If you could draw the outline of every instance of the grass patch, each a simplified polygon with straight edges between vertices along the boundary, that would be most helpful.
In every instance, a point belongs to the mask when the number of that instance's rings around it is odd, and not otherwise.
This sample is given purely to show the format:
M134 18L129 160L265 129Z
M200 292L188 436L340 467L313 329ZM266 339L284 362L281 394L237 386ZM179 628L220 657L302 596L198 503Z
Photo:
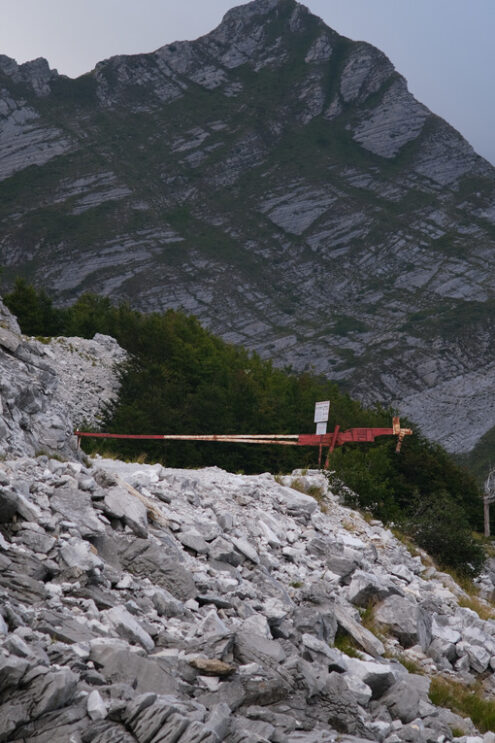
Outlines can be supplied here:
M360 612L361 620L362 625L371 632L376 633L376 628L373 614L376 601L372 599L368 604L366 608Z
M406 669L410 674L424 675L425 673L424 669L415 661L401 654L401 655L395 657Z
M315 499L319 501L323 499L324 497L324 491L322 486L321 486L312 485L307 488L306 493Z
M362 626L383 642L385 642L391 635L389 628L376 622L374 616L374 610L379 600L375 597L370 599L366 608L359 609L361 622Z
M477 597L479 593L479 589L474 583L469 576L462 575L458 574L455 570L451 569L445 569L444 567L443 571L450 575L463 591L469 595L473 599Z
M371 522L376 520L374 516L370 511L362 509L358 509L361 516L366 523L371 524Z
M123 462L124 460L119 455L118 453L113 451L109 449L103 449L100 451L98 451L98 456L103 459L118 460L122 459Z
M357 644L350 635L339 627L334 642L334 647L350 657L361 658L362 654Z
M306 494L306 489L303 482L300 478L293 478L290 483L290 487L298 492Z
M51 459L64 463L68 461L67 458L56 452L43 449L36 450L35 457L40 457L45 456Z
M357 531L357 526L355 522L352 520L347 518L343 520L341 524L343 528L347 531L351 533L356 533Z
M479 615L482 620L495 619L495 608L491 603L480 598L480 592L479 588L469 576L458 574L455 570L447 568L443 568L443 572L447 573L457 584L467 596L462 596L458 597L458 602L459 606L470 609Z
M486 699L482 695L481 684L466 686L453 680L442 677L432 677L429 695L431 702L438 706L447 708L460 715L470 717L477 728L483 733L489 731L495 731L495 700Z
M481 619L486 620L495 619L495 608L491 602L481 599L479 588L469 577L464 576L460 576L454 571L446 571L458 584L467 595L467 597L459 597L458 602L459 606L470 609L479 615Z
M475 597L470 597L468 600L461 597L458 602L459 606L470 609L476 613L481 619L486 620L495 619L495 608Z
M322 512L327 514L328 510L328 506L326 500L326 495L323 486L313 485L306 485L301 478L295 478L291 480L290 487L295 490L314 498L318 503Z

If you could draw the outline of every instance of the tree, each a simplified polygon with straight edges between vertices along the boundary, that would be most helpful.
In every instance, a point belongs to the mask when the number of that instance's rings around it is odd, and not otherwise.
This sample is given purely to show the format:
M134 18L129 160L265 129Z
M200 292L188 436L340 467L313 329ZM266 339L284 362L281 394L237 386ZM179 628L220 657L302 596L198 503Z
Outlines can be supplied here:
M51 300L44 291L37 292L34 287L21 278L17 278L12 292L4 295L4 301L6 305L17 318L24 334L35 336L52 336L61 334L64 329L63 312L55 308Z

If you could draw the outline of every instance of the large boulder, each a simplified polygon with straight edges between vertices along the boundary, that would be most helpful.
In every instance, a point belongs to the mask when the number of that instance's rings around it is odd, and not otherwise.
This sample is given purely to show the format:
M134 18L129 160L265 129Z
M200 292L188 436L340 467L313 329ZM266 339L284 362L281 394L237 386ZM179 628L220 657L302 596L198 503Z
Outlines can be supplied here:
M116 368L127 356L114 339L97 334L92 340L77 338L53 338L47 344L21 335L18 323L0 300L0 455L17 456L34 456L39 452L54 452L65 457L77 457L74 429L83 423L94 425L99 421L103 407L114 399L120 385Z
M128 542L123 540L119 547L119 558L123 567L135 576L142 578L148 578L171 593L177 599L184 601L195 597L197 592L195 584L190 572L185 569L179 562L180 556L179 552L170 554L171 550L168 550L165 546L161 547L144 539L137 538Z
M12 520L17 511L18 503L18 497L16 493L8 488L0 486L0 523L8 523Z
M371 632L360 623L354 619L349 609L342 605L336 604L334 608L335 616L340 627L352 637L365 652L374 657L380 656L384 654L385 650L383 643Z
M457 654L461 657L465 655L468 658L471 669L478 673L482 673L488 669L491 657L490 653L484 647L477 645L473 645L463 641L461 641L456 646Z
M317 501L312 497L299 492L291 488L280 486L276 492L276 499L275 508L296 517L300 517L307 520L318 507Z
M31 668L29 681L23 683L22 688L8 695L3 695L0 707L0 741L15 740L15 731L22 724L28 723L47 713L65 706L72 698L75 692L78 679L77 675L67 668L52 671L43 667Z
M132 495L122 487L116 486L110 488L106 491L103 503L103 509L106 515L112 518L116 518L121 520L139 537L146 538L148 531L148 527L147 510L145 506L137 497Z
M432 621L431 630L432 638L436 638L450 644L455 644L461 640L461 634L456 625L457 624L450 616L434 613L432 616Z
M428 702L428 693L430 685L430 680L424 676L412 674L407 674L397 680L380 699L380 703L386 706L390 713L393 719L399 719L404 723L410 723L420 715L420 702Z
M113 629L117 634L126 639L131 643L140 644L143 648L149 652L154 649L154 643L149 634L144 630L136 619L122 606L117 606L101 613L102 621Z
M349 688L343 676L335 671L329 674L324 688L312 703L316 702L314 712L310 711L310 715L314 714L328 725L341 733L365 737L367 733L366 726L361 716L359 707L353 692Z
M394 595L387 598L374 608L374 618L377 623L397 637L403 647L408 648L417 644L421 645L422 649L426 650L431 641L431 618L419 605L410 600L398 595Z
M368 573L361 570L356 570L353 575L348 590L348 599L355 605L365 608L369 605L371 601L380 601L391 595L397 594L401 593L389 578L382 578L372 573Z
M124 683L136 690L137 693L146 693L151 692L161 694L175 693L177 689L177 682L169 672L156 660L142 656L133 651L125 641L107 638L93 640L90 644L90 659L108 683L116 684Z
M50 505L51 509L62 516L66 520L76 523L82 536L85 537L94 537L105 533L105 527L94 509L90 495L70 483L56 488L54 493L50 500Z
M348 663L348 675L356 677L371 689L373 699L380 698L395 682L398 674L393 669L390 664L385 662L381 663L374 661L368 661L355 658L349 658Z

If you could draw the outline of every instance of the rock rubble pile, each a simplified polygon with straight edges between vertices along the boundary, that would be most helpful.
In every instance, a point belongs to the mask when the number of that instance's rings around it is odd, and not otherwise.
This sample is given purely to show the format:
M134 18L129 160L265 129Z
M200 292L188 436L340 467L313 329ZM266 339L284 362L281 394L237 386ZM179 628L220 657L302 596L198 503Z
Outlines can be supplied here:
M487 692L493 691L490 670L495 667L495 624L458 605L463 592L448 576L426 566L378 522L369 522L337 502L321 473L299 475L297 485L319 494L319 501L266 474L254 476L231 475L216 468L190 471L96 459L90 467L75 461L63 462L43 456L11 459L0 464L0 689L0 741L95 743L132 742L324 743L362 739L396 743L441 743L461 733L472 743L477 733L472 722L432 704L428 696L431 674L441 672L466 681L483 678ZM355 647L351 654L343 653L342 636ZM406 659L417 664L418 673L408 673ZM373 615L373 625L363 621L363 613Z

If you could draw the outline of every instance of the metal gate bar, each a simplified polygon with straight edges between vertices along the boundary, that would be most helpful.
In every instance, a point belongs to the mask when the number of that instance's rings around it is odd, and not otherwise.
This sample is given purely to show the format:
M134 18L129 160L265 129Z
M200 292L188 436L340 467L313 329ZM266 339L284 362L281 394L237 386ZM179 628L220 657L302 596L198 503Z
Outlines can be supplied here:
M412 434L412 429L400 428L400 420L397 416L393 421L393 428L353 428L341 431L338 424L334 431L326 434L227 434L195 435L173 434L157 435L159 434L139 435L82 432L78 430L74 432L80 444L81 437L117 439L174 441L198 441L232 443L293 446L309 446L328 447L330 454L336 446L341 446L347 443L373 443L378 436L395 435L398 439L396 451L399 453L404 436ZM326 464L328 467L328 456Z

